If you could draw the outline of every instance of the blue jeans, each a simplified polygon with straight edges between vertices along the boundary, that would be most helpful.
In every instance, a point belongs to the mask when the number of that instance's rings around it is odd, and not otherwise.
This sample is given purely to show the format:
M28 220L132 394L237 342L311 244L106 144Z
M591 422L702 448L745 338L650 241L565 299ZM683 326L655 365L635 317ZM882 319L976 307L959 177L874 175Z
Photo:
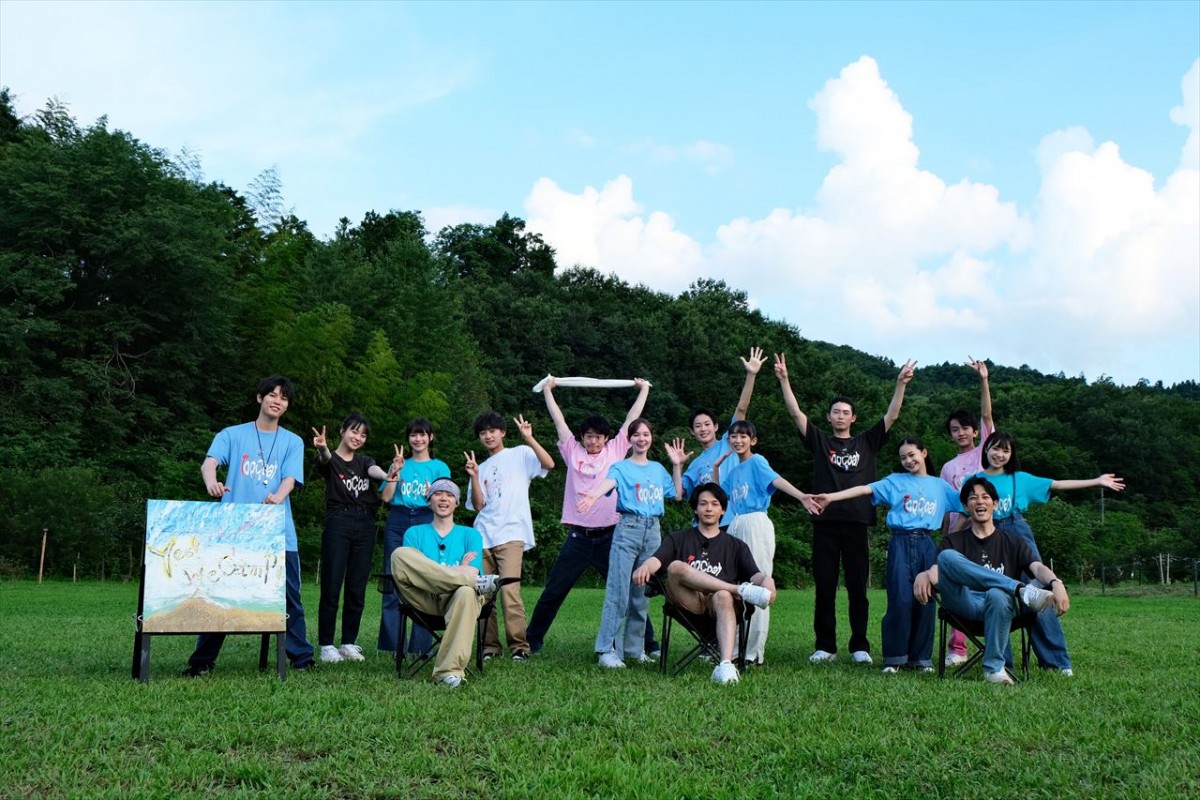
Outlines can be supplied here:
M286 616L285 652L293 667L304 668L313 662L313 648L306 638L305 616L301 596L301 583L298 551L285 551L286 598ZM203 634L198 637L195 650L189 659L189 664L196 667L213 667L227 634Z
M914 600L913 585L917 575L931 567L935 557L935 546L929 530L892 529L888 546L886 583L888 604L881 625L884 666L900 666L931 667L935 622L935 610L932 604L921 605Z
M1061 670L1070 669L1072 665L1068 652L1061 621L1056 614L1039 614L1036 624L1030 629L1030 635L1032 647L1042 668ZM1021 516L1015 515L1007 518L995 520L996 530L1022 538L1030 546L1036 561L1043 561L1029 525ZM1032 582L1032 576L1023 576L1026 582Z
M404 534L412 526L431 523L434 515L429 507L411 508L403 506L392 506L386 520L383 538L383 573L390 574L391 555L403 545ZM383 593L378 649L393 653L397 648L397 638L403 647L405 622L399 612L397 595L389 585L389 590ZM410 653L425 653L432 643L431 634L414 621L406 650Z
M644 586L634 587L631 582L632 572L655 553L661 543L660 517L643 517L622 513L613 533L600 629L595 644L596 653L613 653L622 659L625 655L636 656L644 652L644 639L649 603ZM622 626L624 630L623 645L621 639Z
M556 560L551 569L542 593L534 609L527 632L527 640L533 653L542 650L545 637L565 599L583 573L591 566L606 581L609 571L609 561L614 527L589 529L566 524L566 535ZM645 652L652 652L658 649L651 622L647 620L644 642Z
M1015 592L1019 582L1000 573L972 562L955 550L942 550L938 556L939 580L937 588L944 604L949 610L964 618L983 621L985 633L985 647L982 663L986 672L1000 672L1009 660L1009 641L1012 619L1020 613Z

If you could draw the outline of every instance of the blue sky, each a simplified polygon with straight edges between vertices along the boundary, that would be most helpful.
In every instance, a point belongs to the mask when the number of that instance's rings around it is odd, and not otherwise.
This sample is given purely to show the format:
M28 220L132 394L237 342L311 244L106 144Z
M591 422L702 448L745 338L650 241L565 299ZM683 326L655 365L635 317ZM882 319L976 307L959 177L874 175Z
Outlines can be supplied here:
M16 94L19 113L31 113L55 95L85 123L107 113L111 124L172 153L186 147L199 155L205 176L244 190L262 169L277 168L287 204L319 234L328 236L340 216L357 222L367 210L420 209L432 228L461 221L490 222L505 211L523 217L558 250L562 266L581 262L672 293L705 276L726 280L770 316L796 324L805 335L901 360L958 361L970 355L1071 375L1171 382L1200 378L1200 3L535 3L37 3L0 0L0 81Z

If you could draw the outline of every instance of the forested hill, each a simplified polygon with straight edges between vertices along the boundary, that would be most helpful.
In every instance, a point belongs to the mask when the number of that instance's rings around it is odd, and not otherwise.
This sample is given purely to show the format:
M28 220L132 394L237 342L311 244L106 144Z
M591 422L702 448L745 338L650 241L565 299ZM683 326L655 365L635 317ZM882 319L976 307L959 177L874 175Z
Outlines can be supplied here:
M553 450L553 429L532 384L547 374L648 378L653 385L647 412L660 436L684 435L688 409L704 405L731 414L744 374L739 358L752 346L786 354L800 405L819 420L833 395L854 397L862 424L884 413L904 352L883 359L803 337L803 319L795 327L765 318L747 305L745 293L719 282L701 281L674 297L588 269L558 265L553 250L508 214L489 226L458 225L430 235L417 211L370 213L322 241L294 216L272 216L282 201L268 180L254 198L197 178L193 167L100 122L83 128L60 105L18 120L7 90L0 95L0 401L5 434L0 440L0 573L35 570L43 528L50 529L47 566L57 574L129 571L130 558L140 548L146 498L203 498L198 466L215 430L253 418L255 381L270 372L289 375L298 388L284 425L308 438L310 426L335 428L347 411L360 410L374 423L368 453L385 461L409 417L428 416L439 431L435 449L463 481L461 451L472 447L471 419L485 407L533 418L535 434ZM1196 554L1200 540L1200 388L1197 384L1121 386L993 364L991 378L997 422L1016 435L1026 470L1058 478L1089 478L1106 471L1124 476L1129 490L1106 498L1109 537L1121 536L1120 547L1163 547ZM949 410L979 407L978 377L960 361L988 353L965 344L953 363L919 366L893 435L924 437L938 464L953 454L943 424ZM760 451L797 486L809 487L811 469L768 365L760 376L749 416L760 426ZM597 409L619 421L634 393L562 389L557 395L571 421ZM534 485L539 534L552 538L561 496L561 470ZM294 496L305 558L319 539L322 493L314 487ZM1063 498L1092 515L1099 493L1085 490Z

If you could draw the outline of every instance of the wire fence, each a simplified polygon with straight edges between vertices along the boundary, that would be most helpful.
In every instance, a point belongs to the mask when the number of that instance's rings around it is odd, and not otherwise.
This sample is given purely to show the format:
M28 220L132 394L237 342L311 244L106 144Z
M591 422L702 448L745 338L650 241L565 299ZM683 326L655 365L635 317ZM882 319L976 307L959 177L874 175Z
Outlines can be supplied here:
M1170 586L1191 583L1193 596L1200 597L1200 558L1169 553L1159 553L1151 555L1130 556L1123 559L1101 560L1086 560L1078 562L1057 561L1051 556L1048 566L1060 576L1084 586L1098 583L1102 594L1110 587L1121 585L1151 585Z

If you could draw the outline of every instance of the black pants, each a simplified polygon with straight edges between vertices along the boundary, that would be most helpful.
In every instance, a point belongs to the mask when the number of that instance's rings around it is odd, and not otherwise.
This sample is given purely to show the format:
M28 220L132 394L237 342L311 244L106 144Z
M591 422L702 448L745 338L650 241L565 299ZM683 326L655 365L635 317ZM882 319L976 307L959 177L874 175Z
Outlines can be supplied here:
M849 605L850 633L849 650L871 652L867 634L869 611L867 593L869 562L868 526L860 523L842 522L821 522L813 524L812 564L816 593L813 625L817 649L832 653L837 652L835 603L840 565L844 569Z
M344 585L344 601L341 644L355 644L365 604L366 587L371 575L371 561L375 543L375 518L372 509L352 509L326 514L323 537L320 576L320 598L318 610L318 638L320 646L333 646L339 602L339 593Z

